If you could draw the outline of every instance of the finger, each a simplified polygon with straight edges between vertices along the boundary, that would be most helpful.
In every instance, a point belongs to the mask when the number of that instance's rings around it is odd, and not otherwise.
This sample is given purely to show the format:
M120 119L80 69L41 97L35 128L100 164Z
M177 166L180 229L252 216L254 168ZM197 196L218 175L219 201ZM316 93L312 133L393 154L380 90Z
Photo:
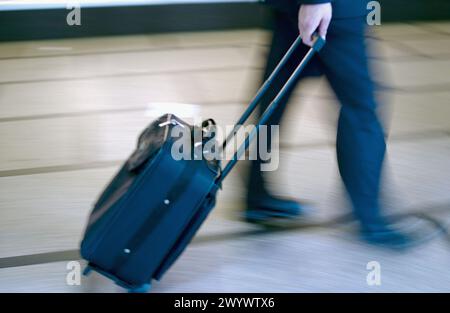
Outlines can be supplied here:
M302 31L302 39L304 44L310 46L314 45L313 44L313 40L312 36L314 31L313 28L308 28Z
M321 20L318 30L319 35L323 38L325 39L327 34L328 28L330 24L331 19L326 17Z
M309 46L312 46L312 35L314 31L313 23L312 23L309 21L300 21L299 24L300 35L302 39L303 43Z

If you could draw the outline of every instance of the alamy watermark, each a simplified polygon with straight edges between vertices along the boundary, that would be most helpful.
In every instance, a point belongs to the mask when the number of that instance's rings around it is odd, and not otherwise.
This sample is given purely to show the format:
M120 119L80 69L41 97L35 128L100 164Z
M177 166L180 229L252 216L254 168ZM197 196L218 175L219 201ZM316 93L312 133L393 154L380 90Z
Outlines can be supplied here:
M192 132L191 128L181 125L177 125L171 128L170 135L174 140L171 150L171 155L174 160L200 160L204 159L208 161L229 161L235 158L238 160L261 160L261 171L274 171L278 169L279 163L279 125L260 125L258 132L255 125L249 125L240 127L236 130L233 125L226 126L224 130L216 125L212 128L206 131L197 127L196 126ZM216 138L225 138L224 135L232 133L235 129L235 134L227 143L228 149L222 150L222 142ZM248 136L251 140L249 144L246 151L243 144Z
M66 264L66 270L68 271L66 275L66 284L70 286L80 286L81 284L81 266L80 262L76 261L71 261Z
M379 1L369 1L367 5L367 9L369 12L367 15L367 24L370 26L380 26L381 24L381 5Z
M66 21L67 25L72 26L81 26L81 8L80 3L76 2L71 2L67 4L66 9L69 10L69 11L66 17Z
M379 262L375 261L371 261L367 263L366 268L369 272L366 277L366 279L367 285L372 286L380 286L381 284L381 266Z

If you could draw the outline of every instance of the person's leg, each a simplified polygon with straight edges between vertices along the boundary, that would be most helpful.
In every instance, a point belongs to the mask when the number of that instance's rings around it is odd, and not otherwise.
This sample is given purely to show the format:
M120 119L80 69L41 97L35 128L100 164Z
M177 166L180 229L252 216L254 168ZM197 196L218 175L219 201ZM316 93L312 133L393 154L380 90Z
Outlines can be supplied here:
M249 220L257 216L263 219L273 217L289 217L299 215L301 207L295 201L273 197L268 191L265 186L264 177L261 170L261 160L259 159L251 162L247 185L248 190L247 199L247 216ZM298 31L297 24L294 18L278 11L276 18L273 37L264 75L264 81L270 75L286 52L298 36ZM298 64L306 51L306 47L302 47L283 69L280 75L261 102L258 111L258 117L260 117L281 88L286 82L290 75ZM279 125L281 121L291 94L293 89L291 89L286 95L277 110L268 121L267 125ZM268 130L267 147L270 152L272 144L272 140Z
M404 243L405 238L389 229L380 212L379 196L382 167L386 148L384 131L376 112L377 106L374 93L374 84L370 74L365 41L365 21L361 18L334 20L328 31L327 43L319 55L324 67L324 72L341 104L341 109L338 123L337 140L336 144L338 164L340 173L353 205L355 216L360 220L363 232L368 233L377 233L374 238L381 242L386 241L390 244L400 244ZM381 233L390 233L384 237Z
M276 13L275 23L273 36L270 51L268 56L263 79L266 80L273 71L278 63L295 40L298 35L298 31L293 27L293 23L286 14L280 13ZM259 159L251 162L248 185L249 197L255 197L267 193L264 185L264 180L261 171L261 160ZM285 67L282 71L280 77L274 82L273 86L266 94L258 108L258 118L260 117L277 93L287 80L293 69L295 63L291 61ZM289 99L290 93L283 100L277 111L269 121L268 125L279 125ZM271 143L271 139L268 135L268 148L270 151Z

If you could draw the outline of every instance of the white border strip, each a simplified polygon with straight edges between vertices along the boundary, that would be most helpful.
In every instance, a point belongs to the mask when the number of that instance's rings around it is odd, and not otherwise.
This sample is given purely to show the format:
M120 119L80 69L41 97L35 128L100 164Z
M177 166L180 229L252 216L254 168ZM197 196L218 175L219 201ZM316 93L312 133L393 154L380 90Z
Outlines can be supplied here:
M260 0L127 0L74 0L72 1L68 0L64 1L58 0L23 0L25 1L17 0L0 0L0 11L32 10L55 9L66 9L69 4L79 4L81 8L107 7L126 6L158 5L192 4L223 3L253 3L262 1Z

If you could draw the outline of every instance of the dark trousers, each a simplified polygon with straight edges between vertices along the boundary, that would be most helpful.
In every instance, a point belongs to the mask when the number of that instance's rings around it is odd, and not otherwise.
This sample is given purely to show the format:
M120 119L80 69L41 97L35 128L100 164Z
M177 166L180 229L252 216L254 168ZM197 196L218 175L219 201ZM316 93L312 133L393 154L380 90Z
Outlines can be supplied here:
M365 37L366 23L362 17L355 18L336 19L332 21L328 32L326 45L320 53L307 68L304 75L321 74L326 76L341 105L337 131L337 157L340 174L353 205L355 215L364 223L374 223L380 218L379 192L381 171L386 148L383 128L376 112L376 102L374 92L374 84L370 76ZM265 78L271 73L279 61L298 35L297 21L293 18L281 13L276 19L273 39L266 67ZM266 194L263 177L260 170L260 161L252 161L249 183L249 198L255 198ZM308 48L304 46L304 51L300 51L298 55L286 68L274 87L264 100L261 106L260 115L287 79ZM290 90L276 113L272 117L268 125L279 125L284 112L292 90ZM301 178L307 180L308 176Z

